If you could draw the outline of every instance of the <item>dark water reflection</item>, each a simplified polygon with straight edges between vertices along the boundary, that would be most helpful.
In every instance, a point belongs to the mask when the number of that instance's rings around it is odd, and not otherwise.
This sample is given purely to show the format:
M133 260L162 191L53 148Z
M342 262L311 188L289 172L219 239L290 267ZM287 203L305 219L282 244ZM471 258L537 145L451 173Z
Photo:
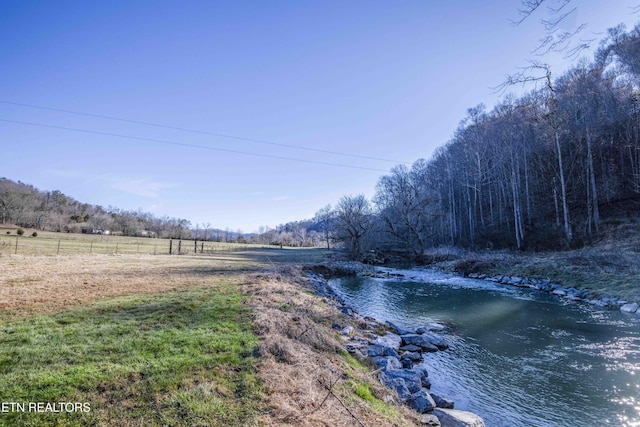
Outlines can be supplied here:
M452 345L448 351L428 355L425 362L429 370L434 390L454 399L458 408L472 411L482 415L488 426L640 426L640 382L637 374L640 369L640 319L615 312L599 310L587 305L565 303L551 295L475 280L449 277L438 273L421 272L420 279L428 283L400 282L366 278L351 278L331 281L334 286L359 313L383 320L390 320L408 328L436 321L448 326L445 334Z

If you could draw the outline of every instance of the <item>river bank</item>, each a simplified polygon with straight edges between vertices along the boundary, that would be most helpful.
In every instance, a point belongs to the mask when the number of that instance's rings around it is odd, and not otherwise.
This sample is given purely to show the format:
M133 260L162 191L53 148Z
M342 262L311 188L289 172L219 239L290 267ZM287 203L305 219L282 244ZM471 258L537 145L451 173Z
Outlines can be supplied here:
M640 301L640 227L627 225L609 228L602 232L600 239L589 246L572 250L548 252L524 252L504 250L470 250L452 247L432 248L425 253L425 261L421 265L442 271L456 273L468 276L472 274L492 276L511 276L542 280L557 284L567 289L572 288L589 291L593 298L608 296L619 300Z
M518 427L545 425L568 427L576 425L631 425L640 420L637 408L637 390L640 385L633 375L640 363L640 325L636 316L626 316L616 310L609 310L583 303L569 303L560 297L548 293L429 270L405 272L375 268L376 275L369 268L361 275L331 280L332 287L363 315L391 321L408 330L434 322L447 326L440 334L448 340L451 349L429 354L424 363L435 391L454 400L459 407L482 415L487 425Z
M375 372L380 383L393 390L400 402L422 415L420 419L422 425L456 427L485 427L484 422L480 416L471 412L454 409L455 402L447 397L431 391L431 383L428 370L422 363L429 353L448 350L449 346L446 339L437 334L445 329L443 325L432 323L413 329L405 329L388 320L362 316L335 291L323 275L313 271L331 276L371 274L371 269L359 263L341 262L328 265L313 266L307 274L316 293L334 303L344 315L359 322L361 327L357 329L352 326L335 323L331 326L340 332L346 351L360 359L367 359L377 368Z
M440 248L429 251L425 267L470 278L490 281L513 286L530 288L553 294L568 301L584 302L601 307L618 310L628 314L637 314L640 301L640 257L638 253L639 248L635 236L631 242L627 239L564 252L528 253L508 251L472 251L456 248Z

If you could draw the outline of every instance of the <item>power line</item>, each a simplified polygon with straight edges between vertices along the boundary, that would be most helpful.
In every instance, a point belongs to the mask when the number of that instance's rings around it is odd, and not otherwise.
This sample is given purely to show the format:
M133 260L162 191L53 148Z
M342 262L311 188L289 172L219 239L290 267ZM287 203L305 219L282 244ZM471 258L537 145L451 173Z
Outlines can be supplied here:
M103 119L118 121L162 128L182 131L226 138L276 146L323 153L365 159L381 161L399 164L408 164L410 163L400 161L380 158L360 155L320 149L311 148L294 145L279 143L258 139L248 138L199 130L160 124L148 122L95 114L55 108L39 106L36 105L0 100L0 103L19 106L59 112Z
M309 160L280 156L247 152L243 151L218 148L200 145L170 141L160 139L141 137L83 129L67 127L38 123L13 120L0 118L0 121L10 123L41 127L62 130L78 132L129 139L147 142L159 143L177 146L187 147L247 155L292 161L348 168L381 172L389 172L387 170L349 165L327 162Z

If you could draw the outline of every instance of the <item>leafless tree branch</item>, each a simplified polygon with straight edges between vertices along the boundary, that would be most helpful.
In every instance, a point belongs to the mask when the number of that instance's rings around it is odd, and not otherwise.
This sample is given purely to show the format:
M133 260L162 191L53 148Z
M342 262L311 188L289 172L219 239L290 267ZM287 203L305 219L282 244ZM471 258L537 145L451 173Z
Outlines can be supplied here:
M520 67L518 72L506 76L504 82L497 86L492 88L495 93L504 93L508 87L519 85L524 85L532 83L537 84L543 83L546 86L553 92L551 68L548 64L537 61L529 61L529 65L525 67Z
M543 4L545 0L522 0L521 3L523 7L522 9L518 9L518 12L521 18L517 20L511 20L512 24L517 26L523 22L530 16Z
M556 8L551 7L553 6L548 6L547 8L552 14L556 14L558 13L572 1L570 0L562 0L560 5Z
M543 25L546 31L552 31L556 29L562 21L577 10L577 7L574 8L567 12L561 15L556 19L550 20L541 19L540 21ZM558 13L561 9L553 10L554 14Z

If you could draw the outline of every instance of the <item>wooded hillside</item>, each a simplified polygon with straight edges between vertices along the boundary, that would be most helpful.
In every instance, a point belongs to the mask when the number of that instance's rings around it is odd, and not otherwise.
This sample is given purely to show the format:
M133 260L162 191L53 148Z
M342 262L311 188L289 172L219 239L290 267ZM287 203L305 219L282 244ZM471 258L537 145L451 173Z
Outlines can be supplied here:
M400 251L419 258L426 248L443 244L480 248L559 249L582 246L598 235L604 221L638 221L640 203L640 25L627 33L623 26L611 29L591 62L583 60L563 75L554 79L548 66L536 65L543 73L538 80L541 86L520 98L508 96L490 112L482 105L469 109L451 140L429 160L418 160L410 167L398 166L379 180L375 196L370 203L362 196L344 196L335 209L334 235L345 243L355 257L360 257L369 249Z
M129 211L111 207L106 208L77 201L57 190L51 191L43 191L22 182L15 182L6 178L0 178L0 224L9 224L27 228L63 232L72 232L79 233L83 231L96 232L108 232L114 234L180 238L191 237L190 222L184 219L167 217L159 218L149 213L140 210L134 211Z

